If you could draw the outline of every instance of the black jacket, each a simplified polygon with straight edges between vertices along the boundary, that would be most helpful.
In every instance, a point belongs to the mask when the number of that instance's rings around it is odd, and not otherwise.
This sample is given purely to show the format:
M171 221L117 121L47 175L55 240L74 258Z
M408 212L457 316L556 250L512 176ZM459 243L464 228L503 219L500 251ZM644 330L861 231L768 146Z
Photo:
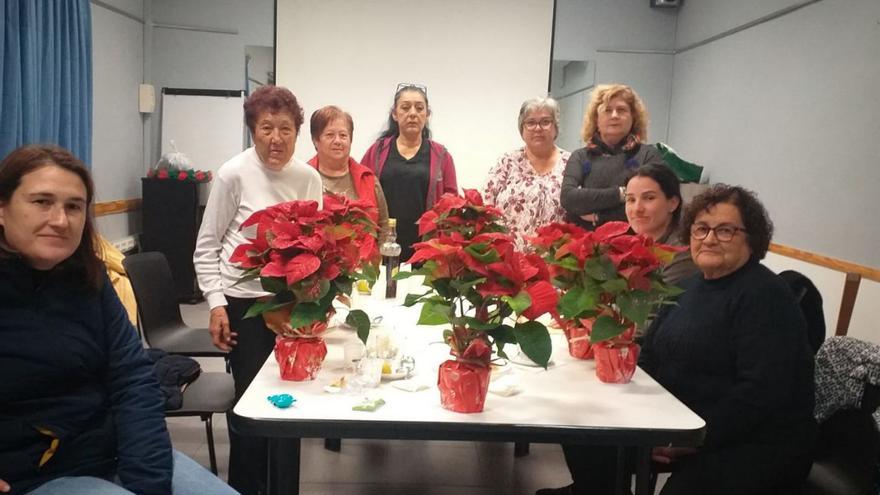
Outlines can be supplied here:
M73 278L57 271L42 272L31 268L16 258L4 257L0 259L0 477L11 484L13 493L23 493L49 480L66 475L118 476L123 487L137 494L171 493L172 458L170 442L164 419L164 401L151 365L110 283L106 278L100 290L89 289ZM56 448L50 458L47 453L54 442Z

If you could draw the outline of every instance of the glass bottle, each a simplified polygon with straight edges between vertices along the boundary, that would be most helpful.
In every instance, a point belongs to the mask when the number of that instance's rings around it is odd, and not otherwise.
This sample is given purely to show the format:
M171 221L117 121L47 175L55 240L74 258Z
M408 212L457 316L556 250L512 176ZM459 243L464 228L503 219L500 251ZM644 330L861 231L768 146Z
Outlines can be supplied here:
M401 247L396 241L396 219L388 218L388 233L385 240L380 247L380 253L382 256L382 262L385 268L386 280L386 285L385 298L395 298L397 291L397 281L393 278L398 272L400 261Z

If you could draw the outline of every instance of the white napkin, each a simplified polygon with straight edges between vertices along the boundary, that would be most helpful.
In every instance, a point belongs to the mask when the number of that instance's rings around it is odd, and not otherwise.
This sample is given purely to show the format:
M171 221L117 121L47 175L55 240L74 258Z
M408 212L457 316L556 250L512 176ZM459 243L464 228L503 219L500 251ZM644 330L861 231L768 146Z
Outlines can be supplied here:
M518 385L518 379L513 375L506 375L496 379L491 380L488 391L491 393L504 397L508 397L518 394L523 391Z
M411 379L400 380L391 382L391 386L400 390L411 392L416 392L429 389L430 388L428 384L423 381L416 379L411 378Z

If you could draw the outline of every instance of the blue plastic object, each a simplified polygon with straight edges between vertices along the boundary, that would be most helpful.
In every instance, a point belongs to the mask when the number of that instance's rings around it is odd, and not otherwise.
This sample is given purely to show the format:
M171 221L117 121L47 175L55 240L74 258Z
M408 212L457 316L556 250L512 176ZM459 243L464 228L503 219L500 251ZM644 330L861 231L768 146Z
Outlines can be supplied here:
M282 408L287 408L291 406L296 400L292 395L288 394L278 394L269 396L267 398L275 407Z

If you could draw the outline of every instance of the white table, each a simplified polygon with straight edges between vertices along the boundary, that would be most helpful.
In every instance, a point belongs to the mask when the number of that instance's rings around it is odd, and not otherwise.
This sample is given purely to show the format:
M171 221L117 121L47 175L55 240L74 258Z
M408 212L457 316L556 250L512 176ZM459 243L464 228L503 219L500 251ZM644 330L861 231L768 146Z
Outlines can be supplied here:
M448 357L448 347L440 343L443 326L415 326L419 309L399 306L406 291L403 286L397 301L374 299L355 301L373 316L380 314L407 338L402 349L416 357L416 377L432 385L428 390L413 392L401 391L385 382L368 394L384 398L386 404L374 412L358 412L351 409L361 396L325 393L324 387L343 375L342 344L357 337L353 330L333 329L325 335L328 352L323 368L313 382L281 381L275 357L271 355L234 409L242 433L269 437L269 493L298 494L300 438L352 438L501 441L555 443L575 443L637 447L637 494L648 493L648 472L651 446L671 444L693 446L701 444L705 422L639 368L629 384L603 384L595 377L594 362L577 360L568 356L564 334L551 330L553 345L552 364L548 370L512 364L511 370L496 379L515 383L522 393L506 397L489 392L483 412L470 414L452 412L441 407L436 382L437 366ZM292 408L277 409L267 399L268 395L289 393L298 400Z

